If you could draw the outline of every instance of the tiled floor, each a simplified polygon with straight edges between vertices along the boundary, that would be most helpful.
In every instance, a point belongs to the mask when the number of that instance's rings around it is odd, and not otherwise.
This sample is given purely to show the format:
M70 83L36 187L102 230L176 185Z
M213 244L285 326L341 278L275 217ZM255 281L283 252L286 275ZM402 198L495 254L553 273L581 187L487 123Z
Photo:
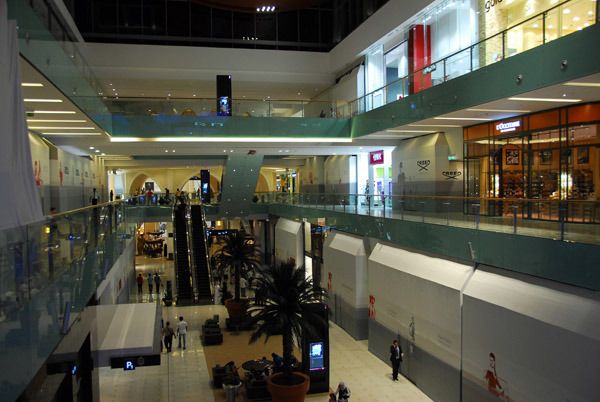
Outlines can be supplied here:
M172 353L163 352L160 366L139 368L134 371L112 370L108 368L100 368L100 389L102 402L139 401L150 402L161 401L178 402L189 401L214 402L214 398L199 332L202 322L216 314L226 318L227 314L224 306L192 306L180 307L163 307L163 320L175 322L178 316L183 316L189 327L186 350L177 349L176 340ZM410 402L431 401L420 390L401 376L399 382L391 381L391 369L388 365L369 353L367 341L356 341L336 325L331 324L330 331L331 361L330 385L334 390L339 381L344 381L352 393L351 400L355 402L402 401ZM136 266L140 272L146 274L158 270L166 278L173 278L172 260L137 258ZM147 285L145 282L143 296L132 295L132 302L147 302L157 299L155 295L149 298ZM328 400L325 395L306 399L315 401ZM241 394L235 401L243 401Z

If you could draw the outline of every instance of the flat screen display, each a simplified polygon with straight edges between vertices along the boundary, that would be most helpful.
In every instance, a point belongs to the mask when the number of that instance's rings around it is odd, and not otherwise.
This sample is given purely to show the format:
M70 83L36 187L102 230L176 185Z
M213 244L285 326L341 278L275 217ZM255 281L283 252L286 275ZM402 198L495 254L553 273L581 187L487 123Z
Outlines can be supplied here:
M312 344L311 342L309 352L310 366L309 370L312 371L325 370L324 363L324 346L323 342L317 342Z

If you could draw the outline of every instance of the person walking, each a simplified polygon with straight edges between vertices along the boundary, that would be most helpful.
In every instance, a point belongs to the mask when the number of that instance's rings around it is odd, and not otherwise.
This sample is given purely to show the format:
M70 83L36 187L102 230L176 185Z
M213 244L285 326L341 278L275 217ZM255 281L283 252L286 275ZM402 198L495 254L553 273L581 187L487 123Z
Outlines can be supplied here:
M164 341L165 347L167 352L171 352L173 336L177 336L176 335L172 327L170 327L170 322L167 322L165 327L163 329L162 333L164 337Z
M398 374L400 370L400 364L404 355L400 346L397 340L394 340L392 345L390 347L390 361L392 362L393 374L393 381L398 381Z
M92 205L96 205L98 204L99 196L98 192L97 192L96 188L93 188L92 195L91 193L90 200Z
M351 393L348 387L346 386L345 385L341 380L337 388L335 394L338 398L338 402L348 402L348 398L350 397Z
M157 297L160 293L160 288L162 284L161 278L160 277L158 273L155 273L154 279L154 283L156 288L156 291Z
M148 284L149 293L151 296L153 289L153 279L152 274L149 273L148 276L147 280Z
M179 337L179 341L178 348L182 349L182 339L183 341L183 348L185 351L186 347L186 342L187 326L187 322L183 320L182 316L179 317L179 322L177 325L177 334Z
M246 297L246 293L247 281L242 275L240 278L240 285L241 295L242 297Z
M143 282L144 280L142 275L141 272L137 278L138 290L138 294L140 294L140 296L143 292Z

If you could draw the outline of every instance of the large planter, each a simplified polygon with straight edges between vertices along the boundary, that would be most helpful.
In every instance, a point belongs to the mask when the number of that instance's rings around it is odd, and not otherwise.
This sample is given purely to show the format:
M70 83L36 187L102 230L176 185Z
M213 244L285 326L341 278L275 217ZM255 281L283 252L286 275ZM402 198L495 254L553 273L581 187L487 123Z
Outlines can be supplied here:
M245 315L248 309L249 305L249 300L247 299L241 298L239 302L235 302L234 299L225 299L225 306L227 310L230 317L237 317Z
M295 385L281 385L273 383L273 379L284 374L282 373L277 373L267 378L267 388L271 395L273 402L303 402L310 386L310 380L308 376L298 372L294 372L293 377L301 377L305 380L301 384Z

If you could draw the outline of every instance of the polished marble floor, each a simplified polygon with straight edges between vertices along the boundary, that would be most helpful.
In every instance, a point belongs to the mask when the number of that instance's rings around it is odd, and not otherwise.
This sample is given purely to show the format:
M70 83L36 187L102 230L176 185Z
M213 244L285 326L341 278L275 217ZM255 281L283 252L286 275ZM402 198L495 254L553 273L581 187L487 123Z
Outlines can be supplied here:
M144 367L133 371L113 370L106 368L100 368L100 402L140 401L149 402L193 401L214 402L214 398L208 370L200 337L200 329L203 322L215 314L226 317L227 313L223 306L208 305L206 306L162 307L163 320L174 322L180 314L188 322L187 350L178 349L176 341L171 353L163 352L160 366ZM420 390L402 376L398 382L391 381L391 368L368 351L368 341L356 341L335 324L330 325L331 364L330 385L334 389L339 381L344 381L352 392L351 401L356 402L368 402L401 401L411 402L430 401ZM173 278L173 262L161 258L151 259L139 256L136 261L136 269L147 277L148 273L157 271L165 278ZM146 281L142 296L136 295L137 287L132 292L132 302L156 302L156 295L149 296ZM313 401L329 400L324 396L306 398ZM244 401L241 393L235 401Z

